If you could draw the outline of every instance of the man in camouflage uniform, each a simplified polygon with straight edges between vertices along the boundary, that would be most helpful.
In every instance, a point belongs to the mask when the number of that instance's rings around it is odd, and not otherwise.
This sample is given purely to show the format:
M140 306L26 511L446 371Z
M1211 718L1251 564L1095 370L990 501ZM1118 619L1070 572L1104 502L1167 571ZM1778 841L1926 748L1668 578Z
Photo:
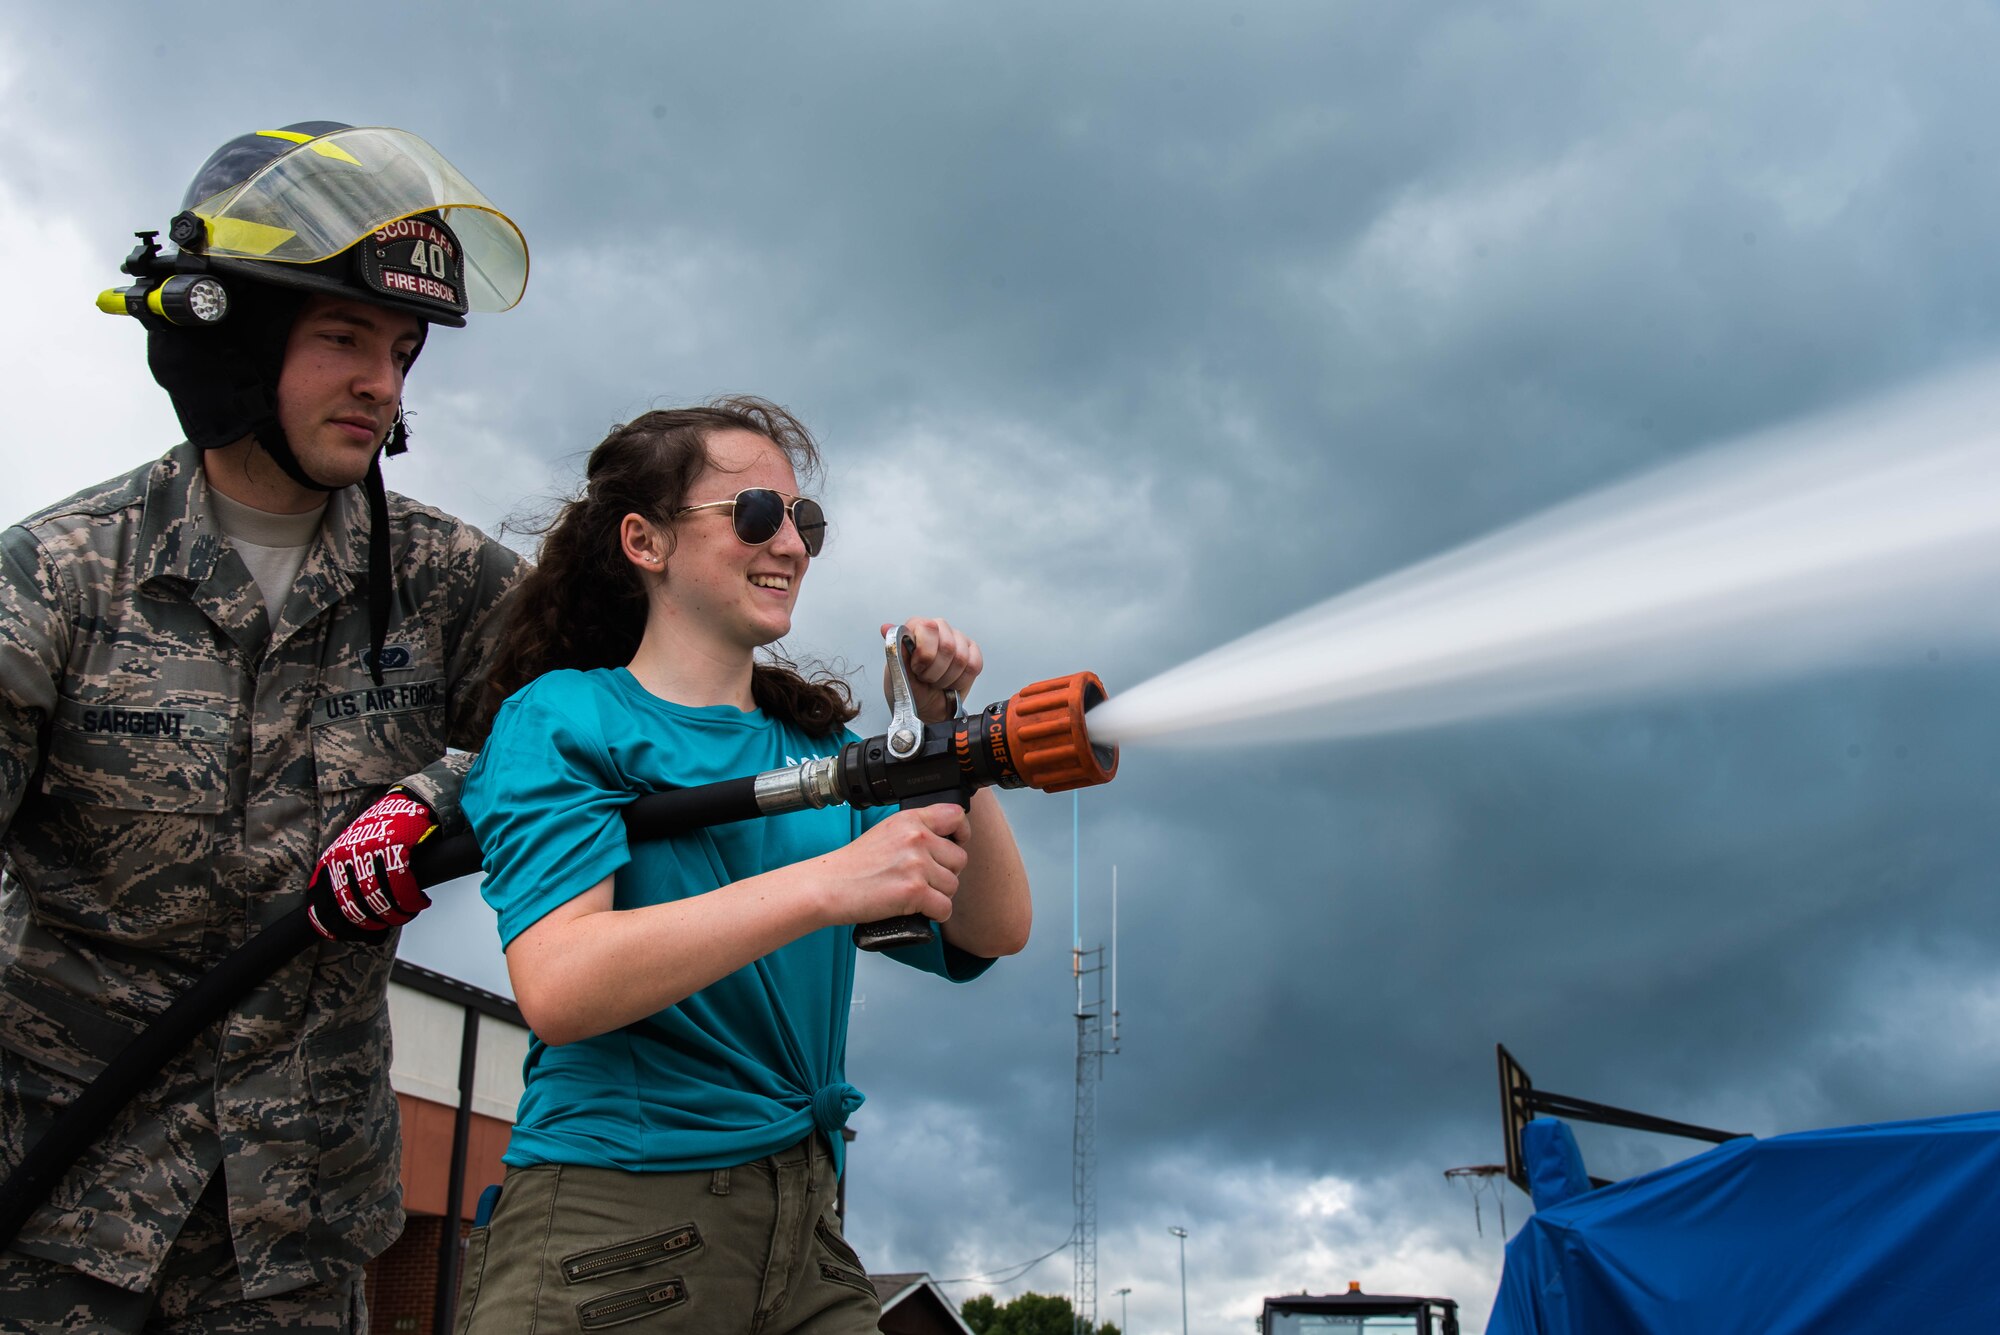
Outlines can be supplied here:
M415 840L456 820L459 765L444 754L482 741L480 687L516 556L453 518L381 489L378 453L401 444L401 380L432 324L462 325L466 309L511 306L526 278L526 253L513 226L415 136L315 122L231 141L199 173L174 230L178 259L142 245L125 266L140 282L99 299L148 325L150 362L190 437L160 460L49 508L0 534L0 1169L9 1172L115 1053L228 952L308 899L324 941L282 966L166 1067L71 1170L0 1258L0 1331L365 1331L360 1268L400 1233L399 1138L385 997L398 925L427 903L403 869ZM364 810L366 838L321 849ZM345 228L328 254L293 250Z

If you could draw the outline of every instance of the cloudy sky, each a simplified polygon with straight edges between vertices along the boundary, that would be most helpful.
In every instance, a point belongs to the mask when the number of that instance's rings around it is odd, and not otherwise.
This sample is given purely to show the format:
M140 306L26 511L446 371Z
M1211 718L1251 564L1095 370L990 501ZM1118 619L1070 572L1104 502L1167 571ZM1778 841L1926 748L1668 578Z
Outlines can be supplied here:
M378 12L79 4L0 9L0 233L10 240L8 519L152 456L178 438L132 326L91 309L138 228L162 226L207 151L237 132L323 117L423 134L521 224L534 256L524 304L433 341L411 386L416 451L391 465L391 485L495 529L564 490L604 429L649 407L751 391L793 406L826 441L832 542L808 582L793 648L864 665L879 620L945 614L985 643L984 699L1087 666L1117 691L1306 606L1640 471L2000 351L1999 17L1976 3L1137 3L410 6ZM1483 1233L1442 1169L1501 1158L1492 1045L1505 1041L1544 1087L1757 1134L1994 1107L2000 1051L2000 819L1992 662L1913 643L1904 661L1334 742L1127 750L1118 783L1081 797L1085 942L1104 942L1118 867L1123 1051L1105 1064L1100 1121L1099 1315L1164 1332L1180 1315L1174 1224L1183 1226L1193 1327L1241 1331L1266 1294L1345 1287L1451 1295L1481 1324L1501 1260L1491 1197ZM874 961L862 971L849 1074L869 1093L852 1162L851 1231L873 1269L990 1276L1060 1245L1071 1230L1071 799L1009 796L1037 887L1037 939L977 986L952 990ZM407 955L504 988L489 919L468 892L412 928ZM1621 1175L1686 1147L1585 1134L1593 1170ZM1069 1291L1067 1251L993 1291Z

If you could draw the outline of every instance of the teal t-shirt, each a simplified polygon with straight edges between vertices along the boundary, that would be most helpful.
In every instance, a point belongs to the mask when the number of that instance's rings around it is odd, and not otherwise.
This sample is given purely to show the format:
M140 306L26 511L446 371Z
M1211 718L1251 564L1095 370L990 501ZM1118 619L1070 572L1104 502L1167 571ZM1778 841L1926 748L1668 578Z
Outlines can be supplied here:
M835 753L853 734L815 739L759 711L677 705L650 694L626 669L551 672L506 701L464 785L463 805L480 842L486 873L481 893L497 913L503 947L546 914L612 875L617 911L681 899L838 849L888 812L838 806L732 823L669 839L628 844L620 813L638 795L747 776ZM816 931L727 976L685 1000L619 1030L555 1048L531 1038L517 1120L504 1161L511 1165L572 1164L636 1171L674 1171L735 1166L784 1149L818 1128L842 1158L840 1128L863 1096L845 1081L844 1060L855 956L850 927ZM900 960L957 981L977 976L990 962L946 946L933 930L931 943L891 953Z

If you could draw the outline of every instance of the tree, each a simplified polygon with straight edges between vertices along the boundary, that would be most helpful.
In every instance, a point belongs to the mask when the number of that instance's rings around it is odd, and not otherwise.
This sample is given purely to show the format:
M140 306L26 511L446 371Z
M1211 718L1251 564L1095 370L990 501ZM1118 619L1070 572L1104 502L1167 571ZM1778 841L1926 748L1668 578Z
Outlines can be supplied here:
M1074 1312L1069 1298L1025 1292L1004 1305L997 1305L992 1295L981 1295L967 1300L961 1307L961 1316L977 1335L1078 1335ZM1115 1323L1084 1328L1080 1335L1120 1335Z

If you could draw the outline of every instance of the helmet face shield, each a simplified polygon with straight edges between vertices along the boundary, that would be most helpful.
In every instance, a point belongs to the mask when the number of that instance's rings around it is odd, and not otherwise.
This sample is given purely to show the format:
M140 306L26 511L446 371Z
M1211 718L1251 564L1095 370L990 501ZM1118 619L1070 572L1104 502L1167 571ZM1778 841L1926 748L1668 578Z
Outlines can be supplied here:
M302 266L321 263L363 242L396 253L388 267L392 283L412 282L408 252L415 241L416 273L435 285L429 297L461 311L504 311L520 301L528 275L528 252L519 228L432 147L416 135L387 127L342 128L316 137L291 132L263 132L298 143L246 179L189 207L207 226L202 252L211 258ZM446 225L441 229L412 219L421 213ZM455 300L436 289L458 287ZM449 272L429 273L440 262Z

